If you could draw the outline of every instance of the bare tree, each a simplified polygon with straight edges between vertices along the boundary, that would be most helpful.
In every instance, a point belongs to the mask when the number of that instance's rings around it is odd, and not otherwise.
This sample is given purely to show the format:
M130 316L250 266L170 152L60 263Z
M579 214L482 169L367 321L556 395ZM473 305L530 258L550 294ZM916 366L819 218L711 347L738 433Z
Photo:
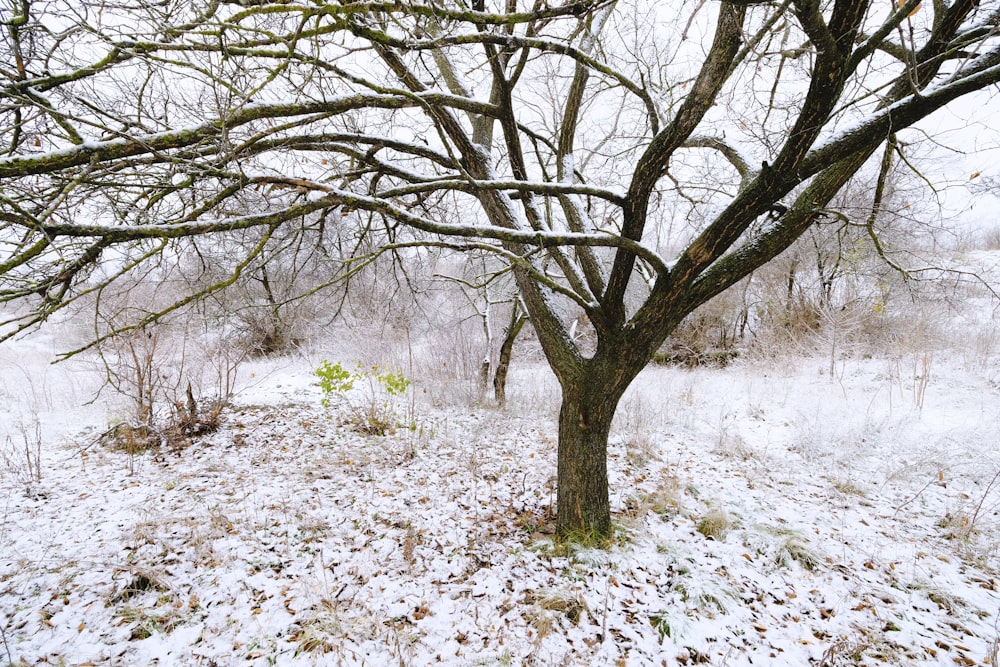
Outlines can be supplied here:
M9 337L148 262L169 258L178 239L261 230L233 261L233 279L270 249L278 228L350 225L358 231L357 251L404 253L418 245L491 252L508 263L537 336L562 389L558 462L558 532L574 538L604 538L611 532L606 456L609 428L621 395L684 316L774 258L817 222L836 214L828 206L842 185L875 153L883 164L903 148L893 137L941 107L1000 82L1000 5L994 0L877 3L867 0L625 1L416 0L405 2L223 0L108 3L103 0L5 0L0 108L0 300L27 303L0 323L0 335ZM227 286L227 278L189 295L187 301ZM568 323L576 319L589 330L574 336ZM258 201L255 211L231 204Z

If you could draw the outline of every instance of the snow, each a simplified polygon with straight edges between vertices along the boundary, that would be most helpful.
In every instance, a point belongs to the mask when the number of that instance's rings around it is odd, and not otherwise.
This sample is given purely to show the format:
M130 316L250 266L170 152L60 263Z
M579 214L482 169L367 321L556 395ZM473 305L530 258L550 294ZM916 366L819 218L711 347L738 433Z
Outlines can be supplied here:
M80 434L79 427L108 419L105 406L78 407L86 382L62 365L36 376L46 345L24 340L4 352L5 422L15 401L46 424L40 482L9 465L0 468L0 655L16 664L201 665L534 665L717 665L992 664L998 645L999 453L994 442L1000 403L992 357L972 362L959 351L902 350L892 358L825 357L746 361L726 369L649 368L622 402L609 454L616 541L608 550L567 547L553 542L556 384L545 368L514 362L507 411L464 405L437 408L417 402L415 425L382 438L357 433L333 410L322 409L309 358L256 361L254 384L239 395L220 430L183 448L132 456L93 442L94 429ZM34 393L11 372L16 361L50 400L24 405Z

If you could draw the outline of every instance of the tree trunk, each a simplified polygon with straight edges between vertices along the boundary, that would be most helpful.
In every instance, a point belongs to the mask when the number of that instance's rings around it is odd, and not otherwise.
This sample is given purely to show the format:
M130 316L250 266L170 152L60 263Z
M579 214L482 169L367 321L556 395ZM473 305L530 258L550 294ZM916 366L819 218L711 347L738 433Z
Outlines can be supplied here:
M267 263L260 266L261 280L270 309L267 323L268 327L261 333L262 337L258 344L261 353L265 356L278 352L285 348L288 342L286 338L285 327L281 314L280 305L273 292L267 269Z
M582 381L579 387L564 388L559 420L558 453L558 469L557 534L564 538L587 543L599 542L612 536L607 468L607 444L612 421L620 395L612 395L602 382Z
M521 313L520 306L515 302L512 312L511 321L505 332L505 336L500 349L498 362L493 380L495 399L498 406L503 407L506 401L506 383L514 342L527 320L526 316Z

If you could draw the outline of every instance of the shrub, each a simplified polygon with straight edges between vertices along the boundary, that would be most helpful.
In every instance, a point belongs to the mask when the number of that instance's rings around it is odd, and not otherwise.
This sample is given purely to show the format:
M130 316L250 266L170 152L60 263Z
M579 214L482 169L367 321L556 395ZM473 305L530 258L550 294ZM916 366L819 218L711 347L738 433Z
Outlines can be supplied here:
M153 323L133 331L128 330L109 336L97 346L100 366L106 385L126 400L127 407L120 423L105 432L101 438L106 444L134 455L165 445L177 448L187 446L193 438L213 432L221 424L221 415L234 393L240 365L246 358L246 353L237 353L224 342L192 344L191 322L173 325L164 321Z
M399 372L386 369L376 365L365 368L359 363L353 371L349 371L338 362L332 364L324 359L315 372L319 380L320 389L323 393L322 404L328 409L335 400L348 415L348 421L357 431L370 435L385 435L393 432L400 426L399 403L400 397L409 389L410 381ZM354 391L357 385L360 390L360 396Z

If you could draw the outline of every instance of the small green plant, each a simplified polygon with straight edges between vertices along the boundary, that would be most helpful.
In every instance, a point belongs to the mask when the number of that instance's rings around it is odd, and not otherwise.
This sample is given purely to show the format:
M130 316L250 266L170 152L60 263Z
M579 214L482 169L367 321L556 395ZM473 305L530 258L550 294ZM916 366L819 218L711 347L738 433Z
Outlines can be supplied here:
M650 624L657 630L661 637L673 638L677 631L675 620L669 610L650 614L649 620Z
M314 373L320 378L320 387L324 395L321 402L324 407L328 408L334 395L342 395L353 389L355 380L361 377L360 373L347 371L340 363L332 364L324 359Z
M358 364L353 372L345 369L342 364L324 360L315 371L323 394L322 405L327 408L336 400L349 415L348 421L358 431L371 435L383 435L394 432L399 425L397 406L398 400L410 387L410 382L402 373L389 370L376 365L365 368ZM348 395L357 385L363 390L360 397Z

